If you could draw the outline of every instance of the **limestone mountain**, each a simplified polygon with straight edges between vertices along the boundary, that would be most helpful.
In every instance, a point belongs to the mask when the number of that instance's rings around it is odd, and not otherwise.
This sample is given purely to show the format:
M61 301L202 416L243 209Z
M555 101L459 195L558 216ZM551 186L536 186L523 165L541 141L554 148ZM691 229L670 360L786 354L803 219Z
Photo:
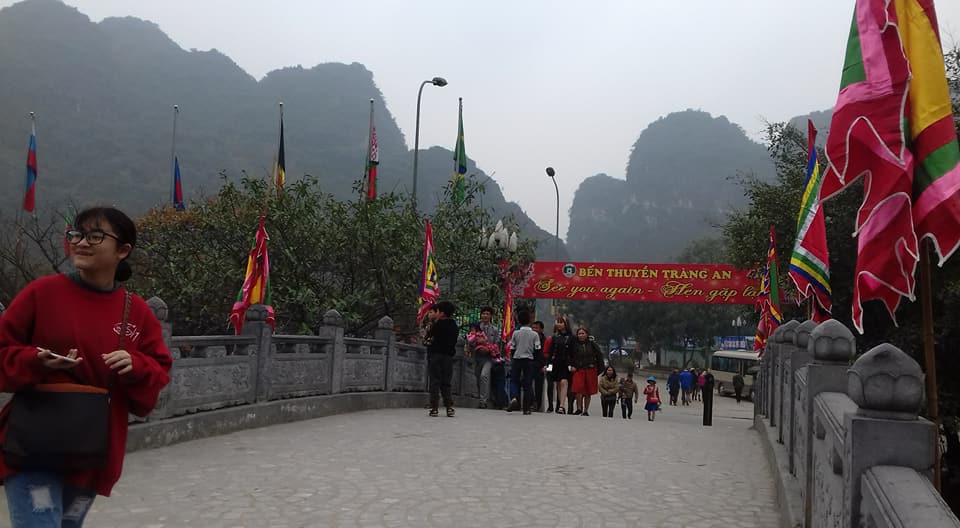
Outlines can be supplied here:
M624 180L599 173L583 181L576 193L570 214L568 246L573 257L580 260L666 262L675 258L691 240L716 234L716 228L724 219L728 211L745 203L742 189L737 182L737 176L752 175L764 179L773 178L774 167L764 146L748 138L740 127L723 117L714 117L703 111L688 110L670 114L650 124L640 135L633 147Z
M29 110L37 113L39 173L37 202L42 213L63 209L66 204L111 203L137 213L170 201L170 170L173 105L178 104L177 149L187 201L215 194L223 178L268 177L276 154L279 130L279 101L284 103L285 160L288 179L295 180L307 174L317 177L323 189L345 199L363 174L370 98L374 100L380 159L380 191L409 192L413 155L375 83L373 73L360 64L328 63L309 68L297 66L274 70L258 81L219 51L183 50L154 23L134 18L108 18L98 23L58 0L28 0L0 10L0 162L0 172L9 176L0 179L0 217L17 210L23 190L23 170L30 127ZM434 148L421 152L418 191L420 207L429 210L436 204L435 196L450 178L454 155L447 149ZM514 212L526 237L550 240L552 235L536 227L516 204L508 204L494 179L487 183L486 205L498 216ZM483 181L485 176L471 159L469 170Z

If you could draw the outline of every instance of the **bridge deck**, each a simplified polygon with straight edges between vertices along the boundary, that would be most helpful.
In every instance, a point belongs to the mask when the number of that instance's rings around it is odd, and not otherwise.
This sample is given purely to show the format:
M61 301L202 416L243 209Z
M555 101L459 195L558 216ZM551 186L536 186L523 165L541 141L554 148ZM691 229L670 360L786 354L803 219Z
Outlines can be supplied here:
M641 407L630 421L602 418L597 400L589 418L460 409L456 418L429 418L422 409L369 411L246 431L128 455L124 475L111 498L98 498L86 522L91 527L233 527L282 528L323 526L364 527L628 527L772 527L780 524L774 484L758 435L751 429L752 405L745 401L739 408L731 398L718 398L713 428L700 427L699 402L688 408L665 406L654 423L648 422Z

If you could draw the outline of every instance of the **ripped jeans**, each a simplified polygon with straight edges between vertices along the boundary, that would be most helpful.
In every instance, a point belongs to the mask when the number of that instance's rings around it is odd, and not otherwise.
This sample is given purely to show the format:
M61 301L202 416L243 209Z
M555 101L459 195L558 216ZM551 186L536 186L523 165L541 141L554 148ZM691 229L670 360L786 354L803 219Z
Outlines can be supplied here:
M66 483L62 475L54 472L36 471L22 471L4 479L4 487L12 528L80 528L96 496L95 491L79 488Z

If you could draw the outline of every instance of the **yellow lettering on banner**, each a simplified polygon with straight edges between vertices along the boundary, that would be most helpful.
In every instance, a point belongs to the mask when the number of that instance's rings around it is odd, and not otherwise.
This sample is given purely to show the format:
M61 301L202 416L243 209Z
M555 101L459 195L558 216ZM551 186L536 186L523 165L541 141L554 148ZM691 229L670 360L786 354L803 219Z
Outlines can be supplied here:
M719 297L721 299L725 302L727 302L732 298L737 295L737 291L733 289L729 288L724 288L720 289L711 290L707 296L706 301L711 303Z
M602 287L599 291L605 295L607 299L614 300L620 295L628 294L632 295L645 293L644 288L628 287Z
M625 270L621 268L608 268L607 271L607 278L621 278L625 276L625 272L630 270Z
M585 268L578 268L578 275L582 277L602 277L603 272L602 268L598 268L593 265L591 265Z
M653 270L649 269L645 266L640 270L640 276L643 278L658 278L659 270Z
M703 290L697 289L692 287L692 283L687 283L676 281L670 281L661 286L661 295L668 298L670 297L681 296L687 297L694 296L700 296L704 295Z
M760 287L756 286L749 285L745 287L742 292L742 295L746 297L757 297L759 294L759 288Z
M561 284L555 282L553 278L543 279L538 280L535 284L535 289L538 293L542 293L561 292L566 290L565 286Z
M567 295L568 298L574 296L579 293L595 293L595 287L573 286L570 291Z
M721 279L732 279L732 273L728 270L722 271L718 270L713 273L712 279L716 280Z

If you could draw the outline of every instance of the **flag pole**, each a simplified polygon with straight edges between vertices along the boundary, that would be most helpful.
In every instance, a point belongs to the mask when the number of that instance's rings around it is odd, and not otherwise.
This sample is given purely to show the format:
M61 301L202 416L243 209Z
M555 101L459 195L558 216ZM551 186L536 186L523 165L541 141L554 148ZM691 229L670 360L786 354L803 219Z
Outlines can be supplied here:
M371 183L369 179L369 172L371 169L370 163L371 163L372 135L374 120L374 98L369 99L370 104L370 108L368 132L368 143L366 151L363 177L364 184L360 187L365 194L362 198L369 198L370 192L370 187Z
M176 137L177 123L179 111L179 107L175 104L173 107L173 121L171 147L170 164L170 179L171 183L170 190L171 203L175 208L176 200L175 175L176 141Z
M938 407L938 397L936 375L936 364L932 300L931 274L929 256L929 240L925 237L921 243L919 267L920 291L920 297L922 312L922 329L924 349L924 363L926 374L927 410L928 419L933 422L936 428L936 433L934 439L935 454L934 475L934 485L937 491L941 491L941 453L939 437L940 433L940 423Z

